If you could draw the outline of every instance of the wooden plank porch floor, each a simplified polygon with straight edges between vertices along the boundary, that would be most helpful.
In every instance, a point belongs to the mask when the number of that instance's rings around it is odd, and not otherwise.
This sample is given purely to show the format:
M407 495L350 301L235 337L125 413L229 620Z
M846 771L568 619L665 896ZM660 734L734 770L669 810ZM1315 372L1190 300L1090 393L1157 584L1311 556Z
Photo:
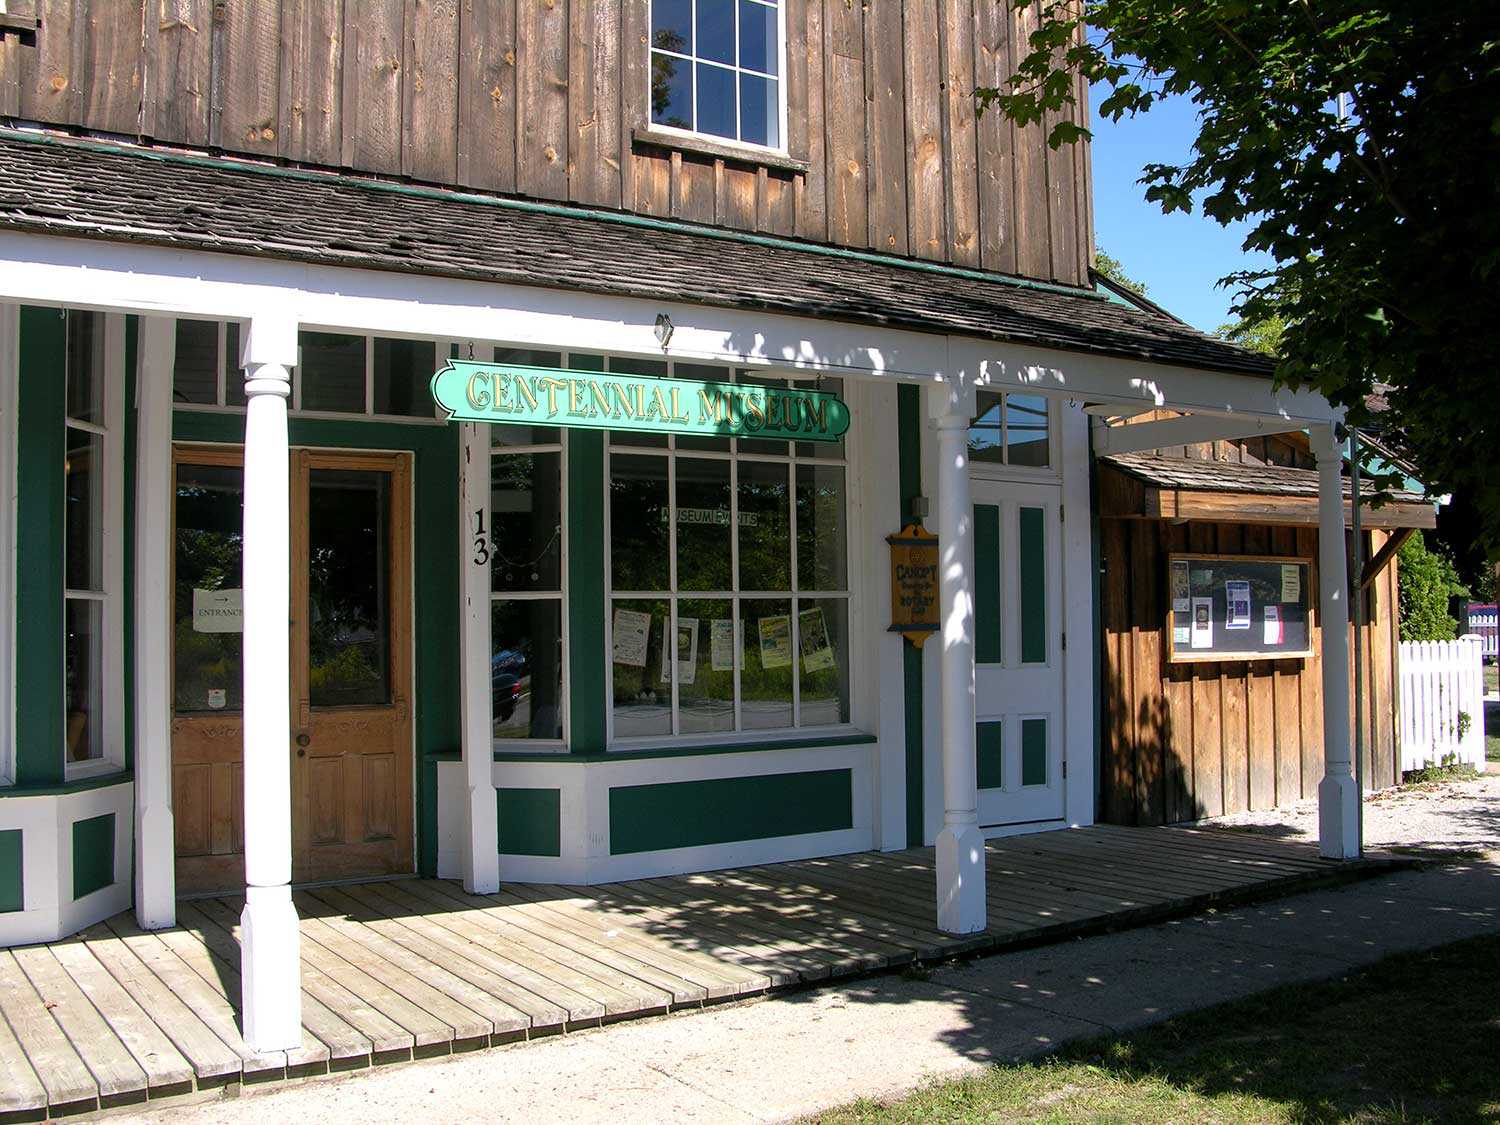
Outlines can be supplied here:
M247 1048L239 1032L238 899L183 901L177 928L145 934L123 913L67 941L0 952L0 1120L84 1110L245 1082L349 1069L486 1046L759 994L771 989L964 953L1054 940L1385 869L1389 858L1333 865L1307 845L1214 830L1099 827L995 840L988 849L989 930L964 939L935 932L933 849L857 854L583 888L509 883L495 896L469 896L452 881L421 879L304 889L294 894L302 928L303 1042L298 1049L260 1056Z

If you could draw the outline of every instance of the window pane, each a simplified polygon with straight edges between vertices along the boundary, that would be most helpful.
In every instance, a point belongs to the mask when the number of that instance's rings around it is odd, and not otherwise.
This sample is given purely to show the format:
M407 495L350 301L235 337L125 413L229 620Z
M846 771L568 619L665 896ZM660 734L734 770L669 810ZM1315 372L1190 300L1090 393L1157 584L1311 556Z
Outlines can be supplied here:
M104 374L102 362L103 327L101 314L70 309L66 314L66 392L68 417L97 424L103 424L102 385Z
M667 458L659 456L613 455L611 459L611 545L612 585L615 590L664 591L669 590Z
M993 392L979 391L977 395L979 413L970 426L967 443L971 462L990 463L996 464L1003 463L1002 395Z
M790 589L790 561L788 485L788 465L784 463L743 461L738 465L739 545L740 589L762 591L782 591Z
M652 46L686 54L692 54L692 0L652 0L651 8L652 22Z
M612 694L615 738L627 738L671 734L671 703L670 670L666 668L666 630L668 622L668 603L663 600L639 601L617 600L612 603Z
M739 0L740 30L739 60L742 67L774 75L778 73L779 57L777 12L775 8L749 0Z
M677 516L677 580L679 590L732 590L731 558L730 465L728 461L692 459L683 457L676 460Z
M697 12L697 38L695 54L699 58L733 65L735 60L735 0L696 0Z
M177 319L175 330L175 347L173 389L174 402L212 405L217 403L218 396L217 383L219 366L217 322Z
M244 389L244 372L241 366L241 330L239 322L230 321L226 325L226 333L224 359L225 369L225 405L238 406L246 406L246 397Z
M845 456L844 439L840 437L837 441L803 442L796 443L796 450L798 458L834 459L839 460ZM819 377L812 386L815 390L835 395L842 400L843 380L838 378Z
M746 142L773 147L780 146L777 81L743 73L740 77L741 109L741 139Z
M800 727L841 724L849 721L849 684L847 603L845 599L798 600L798 616L800 660Z
M737 448L739 452L763 452L786 456L790 451L790 443L784 440L756 438L739 438ZM755 376L742 369L738 373L735 381L740 384L765 387L786 388L790 385L787 379L764 378Z
M651 89L652 119L654 123L684 129L692 129L692 63L652 51L651 62Z
M491 474L491 566L492 588L497 591L560 591L562 522L560 453L494 455Z
M631 357L609 357L608 366L609 372L653 378L666 378L668 371L667 361L654 360ZM609 439L611 445L620 446L628 445L658 448L666 448L668 444L667 434L641 433L629 431L611 431Z
M735 71L701 63L695 66L697 85L696 114L696 132L737 139Z
M672 366L672 376L678 379L725 383L732 381L733 374L731 369L708 364L677 362ZM730 439L726 437L687 435L677 435L676 444L677 449L708 450L728 452L730 448Z
M797 465L798 583L800 589L811 591L841 591L847 589L846 531L844 525L844 470L843 466L809 465Z
M562 356L560 352L516 347L496 346L493 350L493 363L558 368L562 366Z
M560 601L549 599L521 601L495 601L492 605L491 638L492 643L491 678L493 734L496 739L529 738L555 740L562 738L562 695L563 645Z
M390 473L377 471L313 469L310 475L308 505L309 627L310 698L314 706L377 704L389 702L389 529Z
M354 413L363 413L365 408L365 338L360 336L315 332L302 332L299 338L301 390L301 406L302 410Z
M790 608L787 600L747 599L740 601L743 639L741 685L743 729L764 729L787 728L793 725L792 684L794 669Z
M101 545L103 526L103 438L96 434L72 427L66 427L67 447L65 463L65 588L77 590L103 590Z
M178 465L175 492L174 657L174 709L179 713L241 709L242 673L242 618L235 615L242 592L243 473L239 467Z
M734 730L733 681L734 635L730 601L726 600L679 601L677 634L678 690L681 733L707 733Z
M491 440L493 446L507 446L547 444L560 442L560 431L558 427L536 426L495 422L491 426ZM558 352L496 346L493 350L493 363L556 368L562 367L562 355Z
M1049 464L1048 425L1048 404L1045 396L1008 394L1005 398L1007 460L1009 464L1044 468Z
M429 390L431 380L436 369L436 348L434 342L397 339L376 338L373 343L373 412L377 414L412 417L434 417L434 403Z
M66 602L65 662L66 750L67 761L75 763L103 757L102 722L102 684L103 606L98 601L68 598Z

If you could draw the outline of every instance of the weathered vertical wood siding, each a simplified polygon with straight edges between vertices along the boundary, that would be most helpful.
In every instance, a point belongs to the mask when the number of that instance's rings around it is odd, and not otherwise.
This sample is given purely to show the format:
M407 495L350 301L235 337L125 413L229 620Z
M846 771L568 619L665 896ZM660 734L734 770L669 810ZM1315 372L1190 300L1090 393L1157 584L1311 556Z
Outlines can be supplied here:
M1169 664L1165 636L1166 554L1176 551L1311 557L1316 584L1317 528L1106 518L1100 521L1102 647L1103 651L1100 817L1121 824L1161 824L1247 810L1272 808L1314 796L1322 774L1321 637L1314 627L1314 658L1305 659ZM1378 575L1367 595L1368 623L1363 630L1365 755L1363 765L1367 788L1387 787L1399 781L1396 735L1397 564L1393 561ZM1371 554L1385 542L1386 532L1371 531Z
M1087 147L1047 148L1042 125L1018 131L996 114L976 115L972 89L1004 83L1037 15L1011 12L1005 0L786 0L788 153L807 170L644 143L631 136L649 117L649 1L629 0L37 0L41 24L33 45L0 38L0 115L157 141L659 215L1072 282L1084 281L1092 251Z

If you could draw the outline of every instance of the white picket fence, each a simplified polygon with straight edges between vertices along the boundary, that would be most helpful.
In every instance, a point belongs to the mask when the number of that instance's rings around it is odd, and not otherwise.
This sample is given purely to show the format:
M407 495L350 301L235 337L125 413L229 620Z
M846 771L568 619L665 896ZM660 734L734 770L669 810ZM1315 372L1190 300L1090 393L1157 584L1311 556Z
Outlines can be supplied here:
M1400 727L1402 770L1407 771L1435 765L1466 763L1482 769L1484 761L1484 723L1481 642L1477 636L1469 635L1454 641L1428 642L1401 642L1399 648Z

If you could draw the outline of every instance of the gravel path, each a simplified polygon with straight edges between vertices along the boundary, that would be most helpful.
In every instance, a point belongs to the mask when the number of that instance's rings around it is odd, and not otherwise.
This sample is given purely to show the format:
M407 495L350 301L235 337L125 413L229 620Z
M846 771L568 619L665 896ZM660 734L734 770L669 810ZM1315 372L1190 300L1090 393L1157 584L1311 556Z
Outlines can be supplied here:
M1489 853L1500 858L1500 773L1490 773L1476 780L1419 784L1381 791L1366 798L1364 818L1366 846L1438 853ZM1241 828L1292 838L1315 840L1317 835L1317 801L1309 799L1287 809L1233 814L1203 822L1210 825Z

